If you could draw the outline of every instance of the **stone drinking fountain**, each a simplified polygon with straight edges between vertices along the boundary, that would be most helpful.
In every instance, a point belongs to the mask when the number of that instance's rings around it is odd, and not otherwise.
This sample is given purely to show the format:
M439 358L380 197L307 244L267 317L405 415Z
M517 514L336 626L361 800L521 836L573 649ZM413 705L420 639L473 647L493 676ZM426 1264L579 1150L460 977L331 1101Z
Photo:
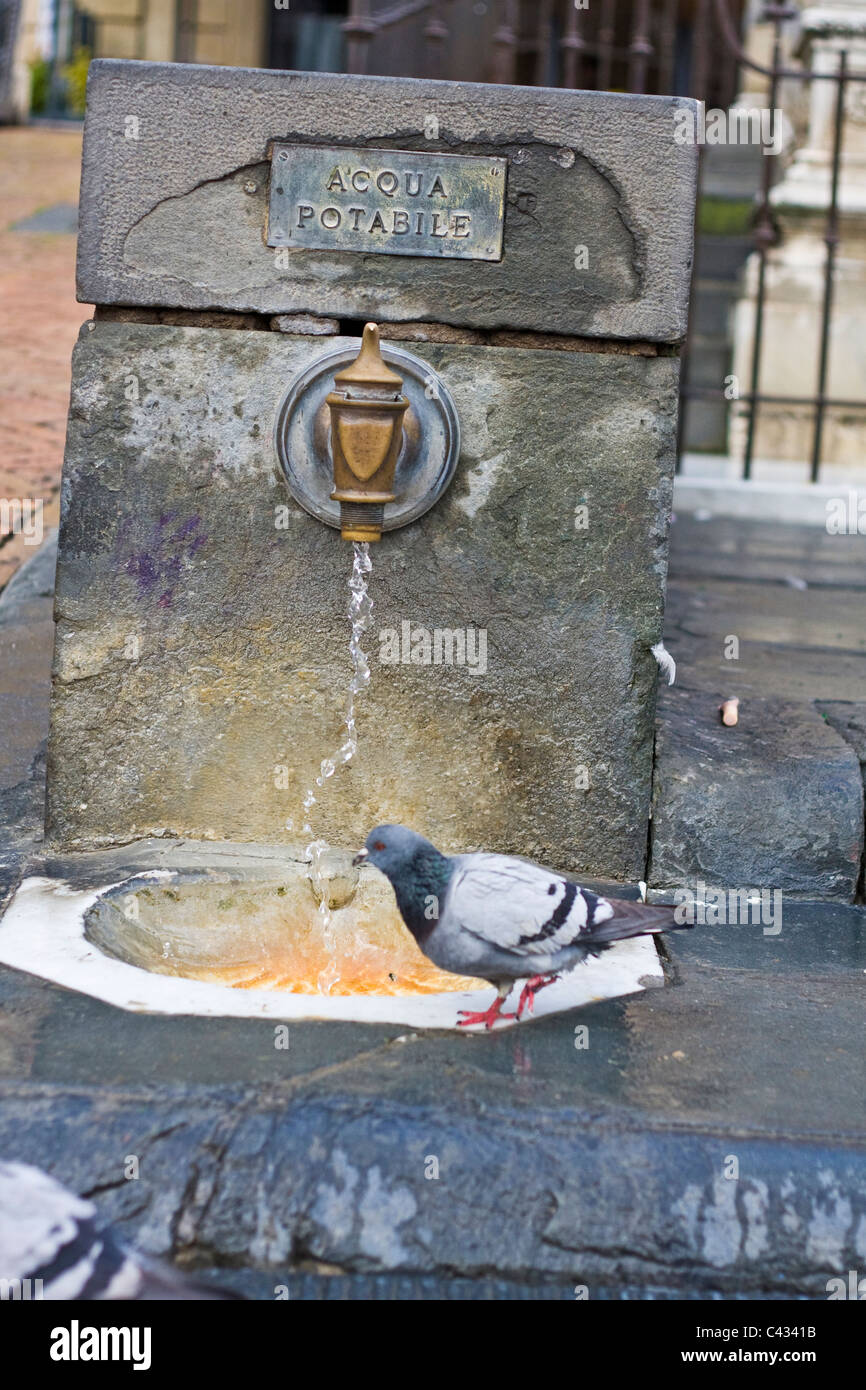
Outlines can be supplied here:
M678 352L686 327L698 151L673 139L682 99L111 61L97 61L89 77L80 216L78 298L97 307L76 345L63 483L45 844L0 923L0 961L132 1010L455 1027L459 1011L488 998L489 986L436 972L402 926L389 884L373 869L353 870L350 857L377 822L407 823L450 853L482 848L520 854L636 895L647 858L657 664L651 650L661 637L677 413ZM539 997L538 1014L662 983L655 944L644 938L622 943Z

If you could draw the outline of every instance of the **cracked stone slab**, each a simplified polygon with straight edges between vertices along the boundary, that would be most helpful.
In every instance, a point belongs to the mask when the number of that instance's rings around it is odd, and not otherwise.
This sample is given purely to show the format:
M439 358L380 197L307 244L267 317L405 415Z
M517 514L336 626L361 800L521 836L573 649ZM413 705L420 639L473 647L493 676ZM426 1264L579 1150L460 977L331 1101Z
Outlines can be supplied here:
M866 583L866 548L858 538L858 549L847 549L848 561L837 564L838 586L812 585L801 591L781 581L794 545L785 527L774 546L762 535L755 542L753 556L744 544L743 570L753 572L748 582L732 577L740 560L732 539L718 551L707 552L713 579L691 573L699 564L698 551L684 553L680 519L672 530L672 544L677 546L677 577L668 585L665 619L665 642L677 664L677 687L701 693L709 707L734 694L741 699L744 717L746 701L776 696L795 701L856 701L866 684L866 617L853 581L861 576ZM815 564L826 572L828 562L818 546ZM754 569L762 569L765 581L756 581Z
M797 647L740 639L738 660L725 659L725 635L698 636L686 631L666 615L665 643L677 663L677 686L702 696L710 708L717 709L723 699L735 696L741 698L741 711L745 715L745 700L778 697L799 702L856 702L866 686L866 653L820 647ZM668 587L668 598L674 598L675 584ZM730 626L737 627L736 616Z
M698 690L666 689L660 699L654 784L651 884L656 890L701 882L709 886L778 889L785 895L854 901L863 849L864 813L860 767L855 752L810 704L775 698L752 698L741 709L740 723L731 728L721 725L717 702Z
M843 940L848 909L804 904L795 955L783 960L789 933L732 952L730 933L702 952L699 931L675 936L674 986L484 1037L418 1034L386 1025L291 1024L289 1048L277 1050L268 1020L135 1016L17 972L0 970L0 1152L48 1168L77 1190L93 1193L102 1213L140 1247L190 1265L221 1263L253 1297L273 1298L274 1287L322 1265L349 1278L423 1276L548 1280L589 1284L591 1299L608 1287L675 1288L683 1295L825 1297L826 1280L862 1265L866 1227L866 1129L860 1073L862 966L858 932ZM140 1179L125 1181L122 1168L131 1153L139 1158ZM575 1018L587 1031L587 1048L576 1047Z
M621 1282L822 1296L828 1277L862 1264L866 1234L866 1183L861 1150L825 1141L796 1145L751 1134L634 1128L573 1111L556 1115L536 1110L531 1131L506 1110L424 1102L408 1106L377 1097L375 1114L340 1095L225 1092L209 1096L191 1089L101 1096L63 1088L4 1086L0 1138L8 1158L38 1162L76 1189L97 1196L101 1212L143 1250L187 1262L251 1265L275 1274L312 1263L350 1272L442 1272L471 1277L574 1279L591 1287ZM123 1181L123 1165L130 1153L139 1158L139 1179ZM740 1169L736 1182L724 1176L733 1149ZM431 1158L437 1160L437 1178L429 1181Z
M587 354L425 343L414 350L444 378L461 418L463 445L454 480L434 510L373 548L371 683L359 704L360 758L329 785L316 829L334 845L357 846L381 820L414 824L444 849L495 848L619 883L643 878L657 668L649 648L660 639L679 365L674 357ZM279 474L272 433L279 402L291 378L321 353L356 341L106 322L86 327L76 349L64 482L49 787L50 829L56 843L79 850L159 834L301 845L303 795L339 737L349 670L346 610L351 551L337 533L296 508ZM380 660L382 631L401 633L404 621L414 627L486 630L486 669ZM124 381L131 373L139 383L139 402L124 398ZM575 506L590 508L589 529L575 529ZM537 449L552 412L558 429ZM578 767L588 768L590 788L579 788Z
M821 527L737 519L713 516L698 521L693 514L679 512L670 536L677 578L705 581L712 576L737 582L774 581L789 588L806 583L809 588L831 586L844 591L866 589L866 537L853 535L831 535ZM839 603L860 603L859 595L843 592L838 595Z
M831 587L810 587L800 592L782 584L732 581L722 582L714 578L693 579L672 587L666 617L669 630L699 638L717 637L721 661L726 638L731 635L756 647L785 646L791 649L792 664L802 651L821 649L827 659L841 653L866 657L866 615L859 592L852 596ZM742 662L727 660L726 665L734 680Z
M90 64L85 131L77 292L83 302L399 320L429 320L479 328L511 328L563 334L678 342L686 333L698 148L674 142L675 114L696 104L683 98L107 60ZM282 269L264 238L269 186L269 143L274 140L504 157L509 161L502 261L441 261L375 254L293 251Z
M866 701L825 701L817 703L819 711L829 723L854 749L866 777Z
M442 1093L440 1081L447 1076L448 1105L511 1108L526 1128L536 1110L552 1114L573 1108L643 1126L718 1127L803 1137L844 1136L846 1141L866 1142L860 1059L862 1028L862 911L825 904L795 904L778 937L761 937L749 929L700 929L670 937L669 986L484 1035L408 1030L392 1023L291 1022L285 1048L276 1046L272 1019L132 1014L17 971L0 968L0 1029L7 1046L0 1068L4 1080L78 1087L105 1095L153 1085L169 1097L176 1086L259 1089L332 1096L363 1112L379 1096L402 1108Z

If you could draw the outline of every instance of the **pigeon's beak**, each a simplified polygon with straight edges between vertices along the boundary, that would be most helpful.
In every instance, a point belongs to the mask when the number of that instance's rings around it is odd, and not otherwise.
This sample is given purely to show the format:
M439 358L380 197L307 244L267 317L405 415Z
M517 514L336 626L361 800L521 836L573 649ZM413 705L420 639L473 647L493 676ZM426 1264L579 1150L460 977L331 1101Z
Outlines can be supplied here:
M352 863L355 867L362 865L368 859L368 851L366 848L362 848L353 858Z

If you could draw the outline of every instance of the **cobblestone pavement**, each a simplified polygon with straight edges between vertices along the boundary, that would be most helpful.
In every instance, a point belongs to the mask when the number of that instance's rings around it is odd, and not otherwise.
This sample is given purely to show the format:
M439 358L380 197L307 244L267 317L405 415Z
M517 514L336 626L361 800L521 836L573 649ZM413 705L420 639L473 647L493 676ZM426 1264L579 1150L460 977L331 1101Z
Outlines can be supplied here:
M18 520L15 504L42 501L42 526L56 525L69 387L71 353L80 324L90 316L90 307L75 303L75 237L68 232L54 233L17 230L14 225L46 208L77 203L81 146L80 130L45 127L6 127L0 129L0 331L0 590L34 549ZM26 505L24 515L36 521L39 515Z

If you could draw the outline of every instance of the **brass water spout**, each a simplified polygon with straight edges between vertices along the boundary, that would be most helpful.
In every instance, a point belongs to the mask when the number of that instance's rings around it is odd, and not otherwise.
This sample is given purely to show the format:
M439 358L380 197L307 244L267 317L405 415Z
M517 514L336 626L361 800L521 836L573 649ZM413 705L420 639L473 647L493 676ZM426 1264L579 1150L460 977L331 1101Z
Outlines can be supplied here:
M403 439L403 419L409 403L402 393L403 379L386 365L381 355L378 326L372 322L365 325L360 353L353 362L334 376L333 389L326 399L331 419L331 447L334 487L330 497L340 503L341 534L344 539L356 541L377 541L381 539L385 504L397 500L393 488L394 474Z

